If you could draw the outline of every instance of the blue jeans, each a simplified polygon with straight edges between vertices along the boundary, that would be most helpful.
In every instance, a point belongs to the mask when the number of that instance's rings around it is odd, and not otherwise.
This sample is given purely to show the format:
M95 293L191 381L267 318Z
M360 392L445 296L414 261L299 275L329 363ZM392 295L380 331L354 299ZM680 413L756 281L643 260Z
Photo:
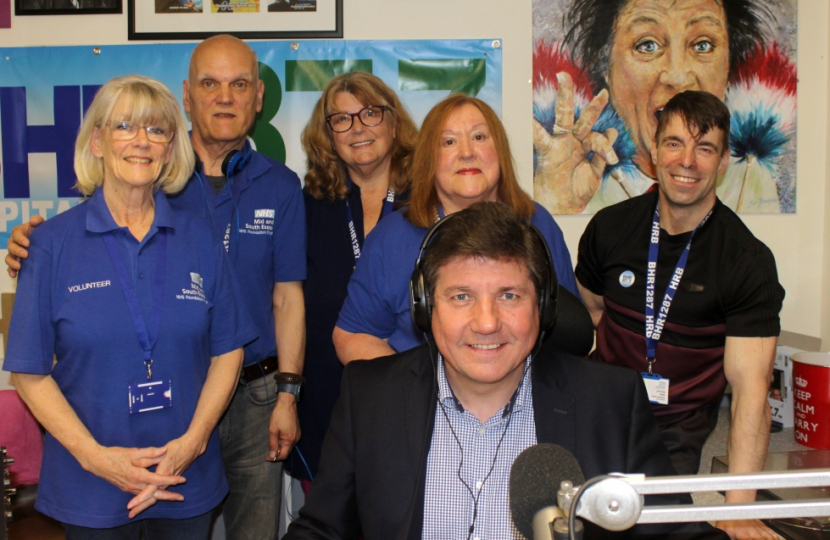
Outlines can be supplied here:
M142 540L208 540L212 518L212 511L195 517L183 519L152 519L138 520L118 527L99 529L64 524L66 540L139 540L139 533Z
M224 503L224 520L227 540L275 540L278 534L281 493L282 462L272 463L265 460L269 450L269 426L270 416L276 401L276 383L270 375L249 383L239 383L230 405L219 424L222 455L230 492Z

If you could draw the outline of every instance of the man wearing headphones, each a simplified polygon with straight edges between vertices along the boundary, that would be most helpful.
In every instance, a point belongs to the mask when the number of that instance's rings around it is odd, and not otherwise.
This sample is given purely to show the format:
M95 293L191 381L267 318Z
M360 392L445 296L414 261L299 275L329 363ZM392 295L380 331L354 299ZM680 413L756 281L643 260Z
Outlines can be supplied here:
M246 43L232 36L222 35L203 40L192 52L188 78L183 84L184 107L192 119L191 141L198 158L197 170L183 191L169 200L171 205L192 211L210 220L223 240L260 338L246 346L242 374L233 399L219 425L223 457L230 490L224 506L225 535L230 539L273 540L278 532L282 466L275 462L285 460L300 436L296 405L302 382L305 340L305 318L302 282L306 278L305 215L299 177L286 166L252 150L247 134L261 108L264 86L258 75L257 55ZM14 229L6 259L12 275L21 267L18 258L25 258L29 226L42 222L40 218Z
M286 538L378 539L523 538L511 521L508 498L509 473L514 459L525 449L538 443L555 443L574 454L586 478L613 471L665 475L674 473L637 373L566 355L538 350L542 335L552 329L556 318L556 278L546 244L538 231L503 204L483 202L445 218L431 230L423 244L410 287L413 319L421 331L432 336L427 345L369 362L352 362L345 368L340 395L323 448L320 470L298 519L290 525ZM682 528L685 534L719 535L707 526L688 525ZM678 528L651 528L637 529L644 534L670 534ZM587 537L609 535L589 527Z

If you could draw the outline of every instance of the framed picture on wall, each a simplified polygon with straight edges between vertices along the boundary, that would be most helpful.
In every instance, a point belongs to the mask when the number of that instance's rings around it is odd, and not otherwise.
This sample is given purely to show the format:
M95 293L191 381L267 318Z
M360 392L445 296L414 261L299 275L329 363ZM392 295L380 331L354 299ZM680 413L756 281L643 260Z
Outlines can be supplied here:
M14 0L15 10L15 15L61 15L84 14L118 14L123 13L122 0Z
M226 33L244 39L343 38L342 0L128 0L128 40L186 40L203 39L217 34Z

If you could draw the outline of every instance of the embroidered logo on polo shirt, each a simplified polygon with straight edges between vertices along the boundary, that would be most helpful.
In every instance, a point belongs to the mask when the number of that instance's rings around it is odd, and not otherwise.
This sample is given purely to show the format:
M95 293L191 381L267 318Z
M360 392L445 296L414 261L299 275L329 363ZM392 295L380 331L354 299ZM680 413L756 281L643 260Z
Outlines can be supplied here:
M241 233L257 235L273 235L275 213L275 209L269 209L255 209L253 222L247 222L241 225L239 232Z
M91 282L85 283L77 285L69 286L67 290L71 293L78 292L90 289L106 287L112 286L110 280L103 280L105 281Z
M176 299L195 300L205 302L207 302L203 287L203 278L197 273L191 271L190 276L191 281L190 288L185 288L181 289L181 294L176 294Z
M634 284L635 278L634 274L631 270L626 270L620 274L619 278L619 282L621 286L626 288L630 287Z

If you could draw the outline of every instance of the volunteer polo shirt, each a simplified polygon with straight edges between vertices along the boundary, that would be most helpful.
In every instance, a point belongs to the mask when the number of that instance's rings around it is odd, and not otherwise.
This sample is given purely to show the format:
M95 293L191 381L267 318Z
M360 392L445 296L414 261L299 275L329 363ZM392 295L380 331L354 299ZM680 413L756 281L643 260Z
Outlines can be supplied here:
M155 218L150 230L140 244L127 229L117 227L98 188L90 200L52 218L32 232L28 261L20 273L4 370L36 374L51 374L77 415L100 445L129 447L159 447L184 434L192 418L212 358L239 348L255 338L224 248L206 221L188 212L171 209L164 194L155 193ZM129 522L126 504L133 496L81 468L80 464L57 440L47 433L36 509L60 521L95 528L115 527ZM102 236L112 234L134 286L143 318L150 320L159 233L163 228L167 235L167 257L158 338L153 351L153 380L171 380L173 407L130 415L128 403L128 385L147 380L143 354L120 282ZM204 453L184 473L188 483L169 488L184 495L185 502L160 502L139 515L143 518L188 518L207 512L219 504L228 491L221 460L218 435L214 432Z
M276 344L272 304L274 283L300 281L306 279L306 234L305 211L299 177L283 164L251 150L247 142L243 152L251 152L250 160L240 171L229 176L227 184L217 196L212 187L197 171L183 191L170 199L171 205L193 211L211 221L215 232L225 243L247 306L250 311L259 339L245 347L245 365L276 355Z

